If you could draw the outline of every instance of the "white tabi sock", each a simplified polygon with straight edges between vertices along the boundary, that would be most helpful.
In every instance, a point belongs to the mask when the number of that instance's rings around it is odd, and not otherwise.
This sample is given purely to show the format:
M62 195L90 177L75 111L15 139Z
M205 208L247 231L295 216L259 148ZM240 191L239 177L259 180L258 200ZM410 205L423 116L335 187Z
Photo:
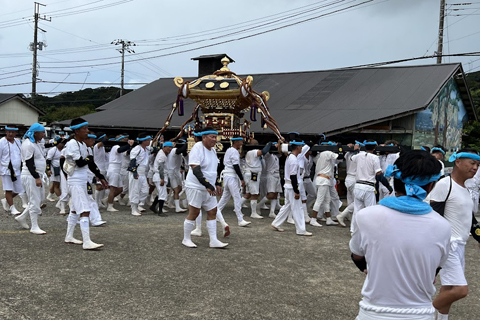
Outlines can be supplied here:
M437 311L437 320L448 320L449 315L447 314L441 314L441 313Z
M268 200L266 196L263 198L262 198L258 204L258 208L259 207L261 208Z
M277 201L278 200L275 199L271 200L270 213L271 214L275 214L276 205Z
M193 221L186 219L185 218L184 225L184 241L191 241L191 233L194 229L194 221Z
M201 230L202 216L202 212L200 209L200 212L198 216L195 221L195 227L197 230Z
M217 208L216 219L217 221L221 223L223 229L227 224L226 222L221 211Z
M244 203L249 199L247 199L243 197L242 196L241 204L243 207Z
M183 210L182 209L180 206L180 201L179 199L175 199L174 201L175 207L177 211L179 210Z
M87 217L81 217L80 220L80 226L82 234L83 242L84 243L89 243L91 242L89 230L89 218Z
M30 214L31 225L30 232L36 234L45 234L46 232L41 229L40 228L38 225L38 214L36 213L29 212Z
M210 242L213 242L218 241L217 234L217 225L216 220L207 220L206 224L207 226L208 233L210 238Z
M251 200L250 202L252 215L254 213L256 213L257 204L257 200Z

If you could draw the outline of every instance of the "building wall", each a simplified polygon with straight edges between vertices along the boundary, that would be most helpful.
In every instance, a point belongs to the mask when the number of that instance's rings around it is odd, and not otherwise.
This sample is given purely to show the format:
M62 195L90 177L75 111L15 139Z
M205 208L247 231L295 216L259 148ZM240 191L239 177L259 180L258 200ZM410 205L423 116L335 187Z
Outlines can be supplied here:
M462 101L458 87L454 79L450 79L425 110L416 114L414 136L413 144L415 149L419 149L420 147L425 145L430 147L439 144L447 148L450 153L455 151L461 147L462 139L461 141L463 126L468 120L468 115Z
M32 108L19 99L15 98L4 103L0 105L0 124L12 124L29 126L34 123L38 122L39 115L37 111Z

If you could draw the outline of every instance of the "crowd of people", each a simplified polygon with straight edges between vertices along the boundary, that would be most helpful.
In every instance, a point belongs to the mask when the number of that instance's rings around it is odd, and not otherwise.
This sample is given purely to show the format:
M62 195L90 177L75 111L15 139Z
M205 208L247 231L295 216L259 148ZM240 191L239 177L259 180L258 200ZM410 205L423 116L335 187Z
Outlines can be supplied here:
M194 132L195 143L188 153L186 141L161 141L154 146L152 137L144 132L132 140L127 133L109 137L103 133L90 130L85 120L78 118L71 121L71 135L45 142L45 128L37 122L29 128L22 140L17 138L18 128L5 126L6 136L0 140L0 172L5 197L1 200L4 210L15 216L20 226L39 236L46 233L39 225L39 218L46 201L55 201L60 214L68 215L65 242L80 245L86 250L95 250L104 246L91 241L89 227L106 224L99 211L117 212L116 204L131 207L131 215L138 217L149 211L166 217L167 207L185 215L182 245L191 248L197 247L191 236L202 236L202 214L206 214L206 222L211 248L223 248L229 245L217 238L217 221L221 224L224 239L230 235L231 230L223 215L228 202L233 198L234 211L239 227L251 226L252 222L245 219L272 219L271 226L273 231L282 232L284 222L294 224L296 235L310 237L321 225L346 227L346 220L350 222L352 260L367 277L363 288L358 319L398 319L408 313L408 319L435 319L435 309L438 319L447 319L451 304L466 296L468 289L464 273L464 251L470 233L480 242L480 229L474 215L478 209L480 181L478 170L480 157L475 150L465 149L454 153L448 160L454 164L451 176L445 177L444 166L445 150L442 146L376 155L377 142L372 140L349 144L350 151L345 154L328 151L315 151L314 143L302 141L299 135L287 143L280 141L260 145L252 139L246 147L243 137L231 137L231 146L221 158L216 151L218 132L208 127ZM338 164L344 161L346 165L345 182L347 201L344 211L338 192ZM443 283L440 292L432 303L435 290L434 281L438 272ZM13 200L17 195L22 199L23 211L16 210ZM76 224L80 225L82 241L73 237ZM386 141L385 145L399 144L393 141ZM261 210L268 210L268 215L263 215ZM280 204L282 193L285 203Z

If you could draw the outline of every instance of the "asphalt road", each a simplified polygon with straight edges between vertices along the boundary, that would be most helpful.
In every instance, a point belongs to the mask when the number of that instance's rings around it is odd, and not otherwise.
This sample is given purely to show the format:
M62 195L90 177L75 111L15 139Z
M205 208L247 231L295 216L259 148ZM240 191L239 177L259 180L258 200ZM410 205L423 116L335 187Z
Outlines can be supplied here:
M184 214L170 213L168 217L159 217L150 212L140 217L131 216L126 207L115 205L123 210L117 213L102 212L103 218L109 222L103 227L91 228L92 241L105 244L104 250L92 252L82 250L81 246L63 243L66 226L65 217L58 215L53 203L49 203L38 223L48 233L42 236L34 235L23 229L0 208L0 319L83 319L346 319L354 319L357 314L361 288L365 277L350 261L348 243L350 237L348 229L335 226L318 228L306 227L315 234L311 237L295 236L294 226L286 224L284 233L273 232L270 227L271 219L254 220L249 228L238 227L230 204L224 215L231 226L228 249L209 249L207 230L204 224L202 237L193 239L199 246L194 250L182 246ZM466 249L466 272L470 287L470 295L453 306L450 319L473 319L479 316L477 305L480 301L480 281L478 264L480 252L474 240L470 240ZM81 240L80 228L76 227L75 236Z

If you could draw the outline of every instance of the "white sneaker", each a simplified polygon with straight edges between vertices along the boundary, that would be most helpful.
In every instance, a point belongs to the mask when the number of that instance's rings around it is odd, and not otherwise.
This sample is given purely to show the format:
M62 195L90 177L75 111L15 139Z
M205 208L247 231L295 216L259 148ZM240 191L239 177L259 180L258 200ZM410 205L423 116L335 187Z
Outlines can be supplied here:
M8 212L9 211L9 207L6 199L4 198L0 200L2 201L1 202L4 210Z
M145 212L146 210L146 209L139 205L137 208L139 212Z
M173 204L167 203L167 205L166 205L168 208L175 209L175 205L172 203Z
M322 227L323 226L319 223L318 223L316 219L312 218L309 224L312 226L318 227Z
M272 223L271 226L275 231L282 232L284 232L284 229L277 227L275 227Z
M185 212L188 210L186 209L180 208L176 208L175 212L180 213Z
M118 204L124 206L126 205L126 203L124 199L120 197L118 199Z
M142 214L140 212L134 211L131 213L133 216L141 216Z
M83 241L76 239L72 237L73 238L65 238L65 243L75 244L79 245L83 244Z
M303 236L310 236L314 235L310 232L307 231L303 234L298 234L296 235Z
M49 194L46 198L47 200L51 202L55 202L57 200L54 199L52 194L50 192Z
M224 243L218 240L210 241L210 245L209 243L210 248L224 248L229 245L227 244L229 243Z
M294 222L293 218L288 218L286 222L290 224L295 224L295 220Z
M86 250L95 250L100 248L104 246L103 244L99 244L95 243L92 241L91 241L87 243L83 243L83 249Z
M327 218L326 223L327 226L334 225L338 225L338 223L333 221L331 218Z
M168 213L169 212L167 208L163 207L162 210L163 213Z
M269 218L276 218L276 214L274 213L270 213L269 216Z
M305 223L310 223L312 219L308 216L306 216L305 219Z
M248 208L248 206L245 202L242 206L242 208Z
M202 236L202 232L201 229L196 229L198 228L194 229L191 233L191 236L195 236L200 237Z
M182 240L182 244L187 247L191 248L195 248L198 246L191 241L192 240L184 240L186 239Z
M259 219L263 219L264 217L255 212L253 212L250 217L252 218Z
M271 209L265 204L259 209L267 210Z
M108 222L101 220L98 222L90 224L94 227L98 227L106 224Z
M252 223L250 222L252 221L248 221L243 220L237 224L241 227L244 227Z

